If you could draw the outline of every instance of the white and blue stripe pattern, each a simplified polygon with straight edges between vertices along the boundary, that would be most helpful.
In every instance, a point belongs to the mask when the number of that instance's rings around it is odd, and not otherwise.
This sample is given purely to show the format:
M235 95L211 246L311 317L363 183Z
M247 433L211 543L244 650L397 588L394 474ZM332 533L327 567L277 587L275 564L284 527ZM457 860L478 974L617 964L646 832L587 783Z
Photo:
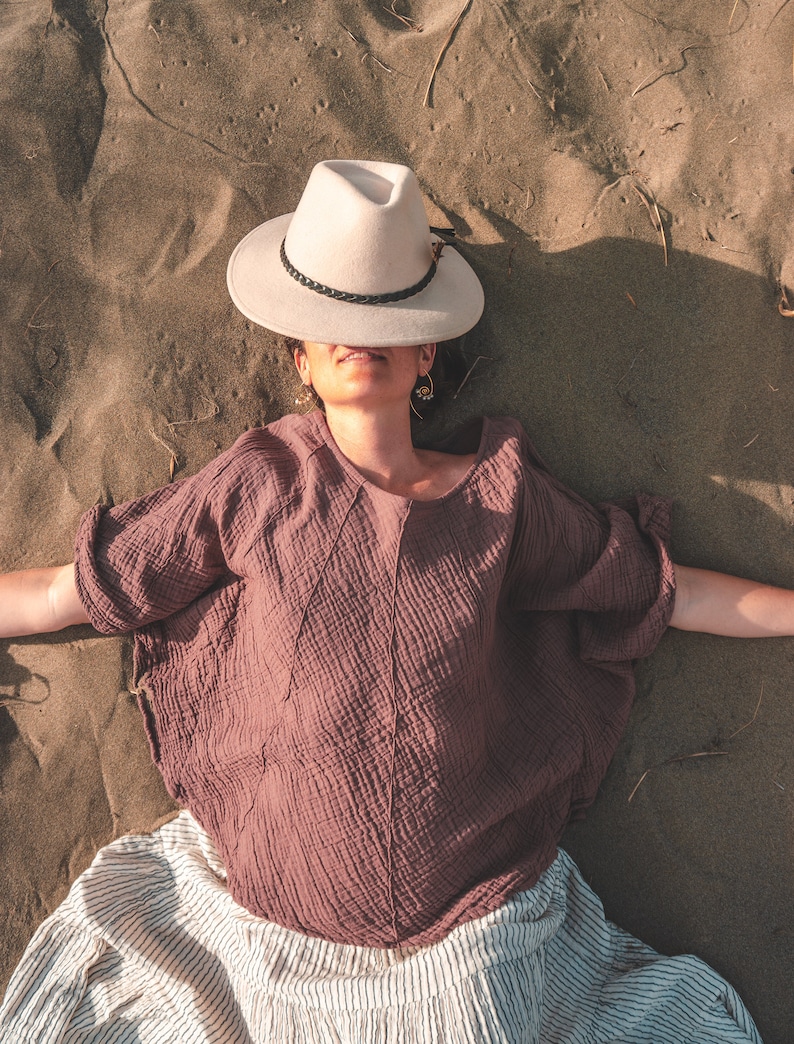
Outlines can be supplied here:
M605 920L601 905L564 851L536 885L488 916L463 925L432 946L387 950L340 945L303 936L251 915L231 900L213 844L186 811L152 835L122 838L101 851L91 867L75 882L67 900L37 931L11 981L0 1012L0 1039L6 1044L250 1044L269 1041L281 1044L602 1044L761 1043L755 1026L734 989L699 959L687 956L666 959Z

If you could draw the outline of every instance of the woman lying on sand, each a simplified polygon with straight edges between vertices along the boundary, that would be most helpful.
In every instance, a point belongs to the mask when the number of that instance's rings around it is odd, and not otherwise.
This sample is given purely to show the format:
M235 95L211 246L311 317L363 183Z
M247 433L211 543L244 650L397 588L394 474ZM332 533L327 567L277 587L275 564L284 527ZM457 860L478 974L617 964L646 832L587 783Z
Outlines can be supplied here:
M409 417L431 393L436 342L458 336L478 322L484 298L469 264L430 234L416 178L405 166L336 160L315 167L296 212L259 225L236 248L227 271L232 298L250 320L300 341L294 357L301 378L324 408L250 431L197 475L117 507L91 509L80 522L74 565L1 577L0 634L13 637L88 622L106 635L134 631L141 702L156 764L184 812L152 835L121 838L103 850L34 937L9 987L0 1017L3 1041L554 1042L759 1042L754 1024L732 987L695 957L664 958L605 920L601 904L558 844L569 818L592 802L626 723L634 691L632 661L650 653L668 626L738 636L794 634L794 593L674 564L668 558L669 503L640 495L627 507L590 505L550 476L516 421L488 418L457 433L440 451L414 448Z

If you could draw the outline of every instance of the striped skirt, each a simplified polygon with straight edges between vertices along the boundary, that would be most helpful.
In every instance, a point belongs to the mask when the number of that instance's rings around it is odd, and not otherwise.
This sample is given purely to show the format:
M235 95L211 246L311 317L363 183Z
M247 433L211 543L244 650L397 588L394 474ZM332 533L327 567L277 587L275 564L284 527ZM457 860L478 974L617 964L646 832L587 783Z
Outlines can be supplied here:
M537 884L490 915L455 928L444 940L431 946L386 950L340 945L306 937L251 915L233 901L225 886L223 868L208 837L185 811L152 835L124 837L101 851L90 868L75 882L66 901L39 927L11 981L0 1011L0 1039L6 1044L85 1044L187 1044L191 1042L303 1044L368 1044L469 1044L473 1042L559 1044L760 1042L756 1028L734 989L699 959L689 956L665 958L605 920L601 903L563 851Z

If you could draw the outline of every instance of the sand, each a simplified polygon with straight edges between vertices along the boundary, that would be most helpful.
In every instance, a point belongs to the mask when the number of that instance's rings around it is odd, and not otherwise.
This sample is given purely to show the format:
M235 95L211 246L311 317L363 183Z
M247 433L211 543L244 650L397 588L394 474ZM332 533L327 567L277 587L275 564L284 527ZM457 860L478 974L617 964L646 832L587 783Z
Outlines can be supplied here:
M0 569L68 562L78 517L98 500L116 503L198 469L244 430L292 410L298 383L277 340L240 317L226 296L225 263L234 244L255 223L292 209L313 163L330 157L367 157L408 163L418 172L433 223L455 226L462 251L483 278L489 305L465 344L473 375L442 419L446 428L477 412L519 416L556 473L594 500L645 489L676 498L676 559L794 585L791 419L794 317L781 315L782 292L794 303L793 4L772 0L701 3L601 0L567 4L470 1L430 80L463 0L396 0L393 9L347 1L24 0L0 5L0 192L2 478ZM636 713L594 809L565 839L613 919L667 953L697 952L731 979L745 998L768 1044L794 1039L792 827L792 641L746 642L671 633L641 670ZM149 829L173 809L148 756L131 688L129 642L98 637L89 628L0 644L0 897L0 969L5 982L36 924L54 908L99 846L125 832Z

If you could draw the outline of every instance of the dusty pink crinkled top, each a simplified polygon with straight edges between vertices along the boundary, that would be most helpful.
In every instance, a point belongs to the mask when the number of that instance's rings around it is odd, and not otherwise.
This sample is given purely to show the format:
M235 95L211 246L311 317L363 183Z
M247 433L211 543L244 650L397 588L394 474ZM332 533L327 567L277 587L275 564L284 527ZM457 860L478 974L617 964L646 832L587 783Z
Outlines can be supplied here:
M449 450L479 453L465 478L442 498L422 503L386 493L365 480L338 450L319 412L249 431L197 475L111 509L96 507L83 517L76 544L78 590L95 628L108 634L136 629L136 665L153 752L170 792L192 811L217 842L233 897L252 912L299 931L343 943L382 947L433 942L461 923L496 909L513 893L533 885L551 861L570 815L591 803L626 722L634 690L632 661L650 652L668 623L674 595L674 573L665 549L670 509L667 501L640 495L627 508L589 505L546 472L517 421L493 418L463 430Z

